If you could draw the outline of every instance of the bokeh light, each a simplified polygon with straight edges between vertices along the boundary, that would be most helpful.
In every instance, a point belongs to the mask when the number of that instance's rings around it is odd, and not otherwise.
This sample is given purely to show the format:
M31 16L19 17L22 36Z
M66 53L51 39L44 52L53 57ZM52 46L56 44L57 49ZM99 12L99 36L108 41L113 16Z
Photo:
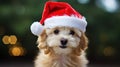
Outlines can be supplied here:
M109 47L104 48L104 51L103 52L105 56L113 56L115 53L115 49L114 48L109 46Z
M3 36L2 40L4 44L16 44L17 40L17 37L14 35L9 36L5 35L6 36Z
M11 47L9 50L9 54L12 56L23 56L25 53L25 49L23 47L17 46L13 46L15 47Z
M108 12L112 12L110 13L115 12L118 10L119 6L118 0L96 0L96 5L101 8L102 8Z
M4 44L9 44L9 36L5 35L6 36L3 36L2 40Z
M17 41L17 37L15 35L11 35L9 38L9 39L10 44L16 44Z

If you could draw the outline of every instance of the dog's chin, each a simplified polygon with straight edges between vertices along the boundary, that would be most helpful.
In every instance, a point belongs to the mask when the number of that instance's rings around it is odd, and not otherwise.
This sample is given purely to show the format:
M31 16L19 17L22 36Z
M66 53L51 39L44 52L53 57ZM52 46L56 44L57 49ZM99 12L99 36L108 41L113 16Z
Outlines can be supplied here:
M57 53L58 55L61 54L59 55L66 54L70 54L72 50L72 49L66 46L57 46L59 47L54 47L53 49L56 55Z

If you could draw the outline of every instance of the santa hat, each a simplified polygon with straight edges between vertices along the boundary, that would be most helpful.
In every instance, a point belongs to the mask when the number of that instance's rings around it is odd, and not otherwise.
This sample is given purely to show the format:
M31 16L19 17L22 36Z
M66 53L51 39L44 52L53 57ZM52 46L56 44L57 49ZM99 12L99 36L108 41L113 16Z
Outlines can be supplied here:
M64 26L76 28L84 32L86 31L87 22L85 18L79 13L72 8L68 3L62 2L46 2L43 12L42 17L43 18L39 21L41 22L34 22L31 26L31 32L35 35L39 36L45 27L46 28L51 28Z

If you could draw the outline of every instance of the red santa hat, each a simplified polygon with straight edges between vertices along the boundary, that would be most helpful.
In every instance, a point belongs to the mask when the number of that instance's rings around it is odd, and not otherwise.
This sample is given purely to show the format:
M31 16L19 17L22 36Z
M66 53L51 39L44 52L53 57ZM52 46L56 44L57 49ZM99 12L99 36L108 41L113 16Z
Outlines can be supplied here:
M46 28L52 28L60 26L60 27L63 26L71 27L76 28L84 32L86 31L87 22L85 18L79 13L72 8L68 3L62 2L46 2L43 12L42 17L43 18L39 21L41 22L34 22L31 26L31 32L35 35L39 36L45 27Z

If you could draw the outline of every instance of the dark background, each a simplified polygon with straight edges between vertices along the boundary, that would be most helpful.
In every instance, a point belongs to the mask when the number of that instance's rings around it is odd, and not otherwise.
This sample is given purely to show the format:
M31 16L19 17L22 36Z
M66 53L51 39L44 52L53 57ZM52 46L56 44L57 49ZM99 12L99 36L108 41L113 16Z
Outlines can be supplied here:
M34 60L36 55L37 55L38 50L36 42L37 38L37 36L35 36L31 33L30 29L30 25L35 21L39 21L41 18L44 5L47 0L0 0L0 67L24 67L29 66L33 67L33 60ZM88 24L86 34L89 39L89 47L87 51L87 57L90 62L89 65L94 67L94 65L97 65L97 67L101 65L104 65L101 67L108 65L115 67L120 64L120 28L120 0L52 0L55 1L62 1L67 2L76 10L86 17ZM11 36L13 35L17 37L17 42L14 44L5 44L3 41L3 37L6 36ZM18 54L16 57L15 55L11 53L11 49L15 47L19 47L22 48L22 54ZM16 52L18 51L17 49Z

